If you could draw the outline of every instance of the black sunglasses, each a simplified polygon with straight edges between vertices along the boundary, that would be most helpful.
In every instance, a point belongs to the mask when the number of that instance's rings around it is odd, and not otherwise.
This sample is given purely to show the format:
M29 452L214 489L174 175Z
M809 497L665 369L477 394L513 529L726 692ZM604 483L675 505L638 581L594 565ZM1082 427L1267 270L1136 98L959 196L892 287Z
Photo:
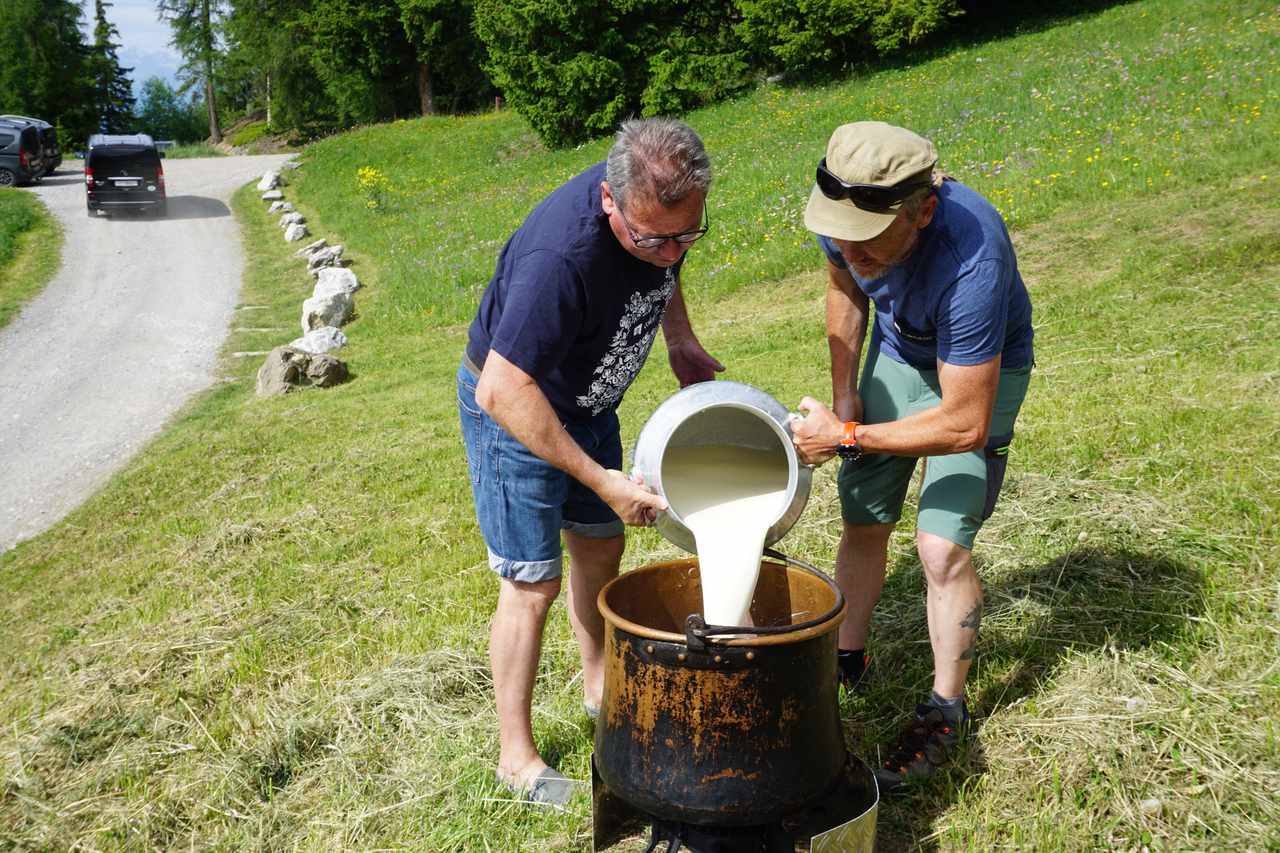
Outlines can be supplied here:
M678 234L660 235L641 235L634 231L624 214L620 206L617 209L628 231L629 236L637 248L646 249L656 248L663 245L669 240L673 240L680 244L685 245L693 243L705 235L709 229L709 214L704 200L703 213L703 220L705 224L695 230Z
M892 213L901 202L918 191L933 186L930 178L912 178L898 184L890 186L860 183L847 183L827 169L825 157L820 162L816 171L816 183L819 189L827 198L837 201L847 198L858 208L875 213Z

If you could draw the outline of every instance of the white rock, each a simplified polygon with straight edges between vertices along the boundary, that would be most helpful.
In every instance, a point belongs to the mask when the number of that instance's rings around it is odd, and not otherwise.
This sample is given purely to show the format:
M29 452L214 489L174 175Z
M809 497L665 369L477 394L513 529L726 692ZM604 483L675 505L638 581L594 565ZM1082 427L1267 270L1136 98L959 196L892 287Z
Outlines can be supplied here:
M306 219L301 213L293 212L288 212L280 217L279 224L282 229L287 228L292 225L305 223Z
M290 225L285 232L285 240L289 242L295 242L303 239L309 235L309 233L305 225L301 223Z
M349 370L344 362L325 354L312 354L287 347L277 347L268 354L257 375L256 392L261 397L277 396L308 386L325 388L338 384L349 378Z
M1163 804L1161 800L1157 798L1143 799L1139 804L1139 808L1142 813L1148 815L1158 814L1162 809Z
M283 201L276 201L271 203L271 204L267 212L273 214L279 212L284 213L293 211L294 207L291 202Z
M350 294L341 292L317 296L312 296L303 302L301 324L304 335L311 330L327 326L340 326L349 321L354 311L354 302Z
M339 329L333 326L325 326L308 331L305 335L289 343L289 347L314 354L319 354L333 351L344 347L348 341L347 336Z
M261 196L261 200L269 202L278 201L283 199L283 193L279 190L270 190L272 191L264 192Z
M343 252L345 248L340 244L321 249L312 254L308 260L308 268L314 275L318 269L324 267L338 265Z
M318 296L330 293L344 292L353 295L361 286L355 273L348 269L341 267L326 267L319 270L318 278L313 290L313 296Z
M266 171L257 185L258 191L268 191L276 189L280 184L280 176L278 172L272 171Z
M323 248L327 245L327 241L323 237L309 244L296 252L294 256L305 257Z

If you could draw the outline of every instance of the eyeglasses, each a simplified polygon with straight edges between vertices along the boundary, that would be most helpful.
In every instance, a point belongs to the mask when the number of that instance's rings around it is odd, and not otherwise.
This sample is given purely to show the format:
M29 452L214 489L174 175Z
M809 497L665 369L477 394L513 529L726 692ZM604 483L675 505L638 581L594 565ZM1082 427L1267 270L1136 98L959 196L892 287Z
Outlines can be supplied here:
M687 245L696 241L705 235L709 229L709 214L704 200L703 211L703 226L695 230L678 234L658 235L640 235L632 228L620 206L616 208L626 227L630 238L637 248L646 249L658 248L669 240L673 240L682 245Z
M847 183L827 169L825 157L820 161L816 171L816 183L819 189L827 198L837 201L847 198L858 208L872 213L893 213L901 202L918 191L933 186L930 178L912 179L892 186L858 183Z

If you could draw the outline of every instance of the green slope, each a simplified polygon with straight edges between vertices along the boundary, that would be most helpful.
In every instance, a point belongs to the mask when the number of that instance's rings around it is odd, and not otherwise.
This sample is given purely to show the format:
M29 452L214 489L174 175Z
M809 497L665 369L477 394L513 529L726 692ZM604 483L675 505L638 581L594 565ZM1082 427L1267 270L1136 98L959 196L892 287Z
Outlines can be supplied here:
M947 169L995 198L1009 216L1036 310L1038 370L1024 413L1005 500L977 545L989 605L970 698L982 721L977 744L954 770L880 810L885 849L1266 849L1279 843L1274 596L1277 583L1280 393L1276 374L1280 211L1274 201L1280 14L1272 4L1162 1L1138 3L824 88L770 89L688 117L704 135L717 165L710 236L691 253L686 286L703 343L729 366L728 378L757 384L792 405L805 393L827 396L820 259L799 223L810 172L834 123L868 117L901 122L935 138ZM486 671L487 626L496 593L471 510L451 383L471 307L509 230L544 192L603 154L607 141L568 152L541 152L518 117L501 114L375 126L312 146L288 190L320 234L346 242L364 283L345 353L356 379L338 388L260 402L251 392L258 359L232 356L289 341L309 282L250 190L235 203L247 233L250 273L220 382L102 491L50 532L0 557L0 837L14 849L238 849L589 850L590 808L584 797L564 816L521 808L491 782L497 732ZM870 759L930 680L919 570L906 524L892 542L890 579L872 631L877 680L843 706L851 748ZM535 703L535 732L546 754L576 778L587 777L591 731L580 710L574 647L562 603L551 617ZM830 566L838 529L832 467L819 470L809 510L781 545L799 559ZM624 443L674 385L656 357L623 403ZM675 555L674 549L646 530L629 540L627 567Z

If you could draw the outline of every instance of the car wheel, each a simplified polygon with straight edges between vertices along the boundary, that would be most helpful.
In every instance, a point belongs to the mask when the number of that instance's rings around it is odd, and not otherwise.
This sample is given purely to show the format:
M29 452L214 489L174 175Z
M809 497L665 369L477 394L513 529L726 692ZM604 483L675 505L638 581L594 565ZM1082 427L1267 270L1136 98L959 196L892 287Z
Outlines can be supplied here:
M0 187L14 187L17 183L17 177L15 173L8 169L0 168Z

